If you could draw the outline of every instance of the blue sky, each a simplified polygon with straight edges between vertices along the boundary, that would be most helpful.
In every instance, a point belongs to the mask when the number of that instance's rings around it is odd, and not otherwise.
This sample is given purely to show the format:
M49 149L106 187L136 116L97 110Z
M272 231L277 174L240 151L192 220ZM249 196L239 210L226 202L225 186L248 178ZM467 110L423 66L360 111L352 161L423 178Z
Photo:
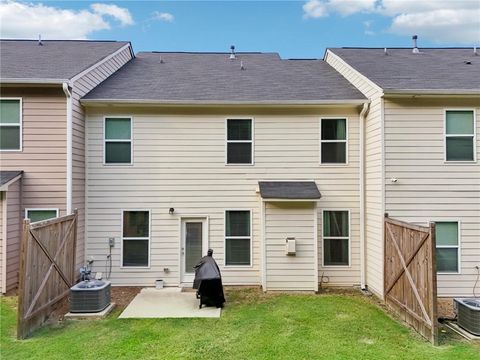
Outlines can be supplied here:
M421 46L467 46L480 44L480 0L451 1L441 0L420 1L412 0L310 0L304 1L99 1L90 2L84 1L4 1L0 7L0 33L2 37L36 38L40 32L44 39L61 38L76 38L130 40L136 52L153 50L168 51L228 51L231 44L235 45L238 51L250 51L279 52L283 58L322 58L326 47L356 46L381 47L411 46L411 34L419 33Z

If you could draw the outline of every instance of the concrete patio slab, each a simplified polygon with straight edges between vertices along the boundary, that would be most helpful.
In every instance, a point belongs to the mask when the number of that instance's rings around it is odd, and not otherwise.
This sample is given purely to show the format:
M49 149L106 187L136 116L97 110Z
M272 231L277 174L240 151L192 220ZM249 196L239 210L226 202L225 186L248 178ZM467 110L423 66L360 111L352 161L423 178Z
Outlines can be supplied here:
M122 313L118 318L219 318L221 314L221 310L213 307L206 307L199 309L199 301L196 297L195 292L182 292L182 288L165 288L161 289L149 288L144 288L133 300Z

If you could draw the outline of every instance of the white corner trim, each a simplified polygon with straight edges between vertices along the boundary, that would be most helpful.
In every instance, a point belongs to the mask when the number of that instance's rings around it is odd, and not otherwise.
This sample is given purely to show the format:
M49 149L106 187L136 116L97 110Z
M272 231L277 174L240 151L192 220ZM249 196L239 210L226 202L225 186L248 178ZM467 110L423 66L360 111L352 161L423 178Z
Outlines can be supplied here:
M360 123L359 125L360 129L359 134L360 137L359 142L360 169L359 170L359 197L360 204L359 208L360 214L360 235L359 239L360 243L360 281L361 289L366 289L366 260L365 223L366 217L365 212L365 127L366 117L370 109L370 103L365 103L361 111L359 118Z
M68 215L72 214L73 198L73 125L72 102L72 95L69 88L69 84L66 82L61 85L66 96L66 119L67 123L66 156L66 214Z
M1 293L6 293L6 287L7 275L6 277L7 269L7 241L3 241L3 239L7 240L7 215L6 217L7 211L7 193L2 191L0 194L0 201L2 209L1 208L3 216L1 220L2 222L1 232L2 238L3 245L1 257L2 257L1 276Z

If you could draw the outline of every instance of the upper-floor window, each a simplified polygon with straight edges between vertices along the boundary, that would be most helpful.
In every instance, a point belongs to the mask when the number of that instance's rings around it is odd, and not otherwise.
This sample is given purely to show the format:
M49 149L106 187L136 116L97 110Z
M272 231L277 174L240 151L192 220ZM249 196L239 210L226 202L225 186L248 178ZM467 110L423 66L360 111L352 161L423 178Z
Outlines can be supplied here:
M436 264L437 272L442 273L459 273L459 267L459 226L459 222L435 222L436 244Z
M105 117L104 132L104 164L132 164L132 119L127 117Z
M347 164L347 118L326 118L321 120L320 133L321 133L320 142L320 164Z
M474 110L447 110L445 116L445 144L446 148L445 159L447 161L475 161L475 131Z
M253 164L253 119L227 119L227 127L226 162L228 164L240 164L249 165Z
M5 151L19 151L22 147L22 104L21 99L10 99L4 98L0 100L0 150Z
M58 217L59 215L59 209L57 208L44 208L40 209L34 208L29 208L25 210L25 218L29 219L31 223L42 221Z

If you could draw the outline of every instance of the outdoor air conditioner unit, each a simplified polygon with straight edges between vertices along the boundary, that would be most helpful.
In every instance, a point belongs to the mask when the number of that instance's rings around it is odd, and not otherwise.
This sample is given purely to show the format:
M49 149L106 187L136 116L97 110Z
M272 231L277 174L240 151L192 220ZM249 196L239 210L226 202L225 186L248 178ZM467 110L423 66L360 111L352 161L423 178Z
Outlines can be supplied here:
M83 313L100 312L109 306L111 301L111 284L109 281L89 280L87 281L83 281L70 288L70 312L75 313Z
M454 307L457 313L457 322L459 326L471 333L475 335L480 336L480 299L470 298L463 299L461 298L455 298L454 301Z

